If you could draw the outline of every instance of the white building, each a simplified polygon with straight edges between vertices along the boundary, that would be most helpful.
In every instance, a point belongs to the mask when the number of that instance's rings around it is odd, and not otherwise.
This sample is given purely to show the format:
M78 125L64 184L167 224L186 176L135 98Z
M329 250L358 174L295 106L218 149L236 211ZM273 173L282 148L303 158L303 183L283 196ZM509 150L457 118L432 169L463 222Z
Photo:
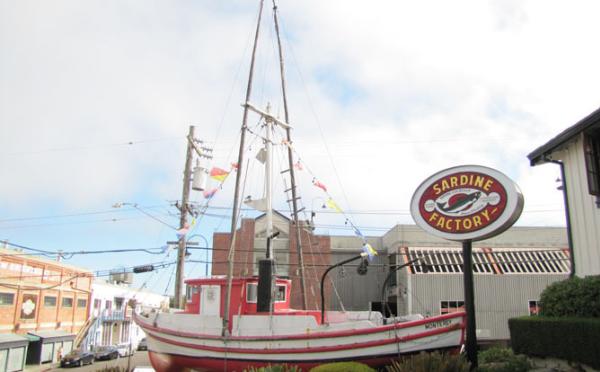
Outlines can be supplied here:
M168 309L169 297L153 293L146 290L141 290L133 288L124 283L128 280L118 280L111 282L96 280L92 283L92 297L88 330L81 344L82 349L88 349L104 345L130 345L135 349L140 340L145 336L143 332L132 320L133 311L137 312ZM128 304L131 300L135 301L137 308L133 309Z
M600 124L600 108L570 127L528 155L532 166L547 163L555 163L561 167L568 233L574 262L572 267L574 274L580 277L600 274Z

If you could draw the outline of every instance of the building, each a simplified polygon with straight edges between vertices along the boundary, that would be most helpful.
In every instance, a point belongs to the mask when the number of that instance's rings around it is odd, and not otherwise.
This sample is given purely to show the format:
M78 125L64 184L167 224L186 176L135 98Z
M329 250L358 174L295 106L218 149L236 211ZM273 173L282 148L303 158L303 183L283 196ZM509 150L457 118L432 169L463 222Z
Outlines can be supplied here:
M27 364L35 364L56 362L60 353L64 354L71 350L75 336L82 327L88 317L92 275L89 271L60 262L33 256L12 249L0 248L0 333L6 334L12 345L19 336L27 338L28 344L25 352ZM12 367L18 364L11 359L11 349L7 347L6 355ZM2 344L0 340L0 365L4 353Z
M169 297L153 293L146 290L141 290L130 287L133 273L116 273L111 275L109 281L95 279L92 284L92 306L87 326L82 334L81 343L81 349L93 349L98 346L109 345L121 345L135 349L141 339L145 336L142 330L132 320L133 311L159 311L163 309L168 309ZM135 309L131 308L130 303L135 303Z
M308 225L302 224L300 237L302 244L304 265L306 269L305 281L307 309L320 309L320 278L330 261L330 249L331 245L329 236L314 235ZM258 260L266 257L266 217L264 214L254 219L243 219L240 228L236 233L234 265L234 276L258 275ZM300 269L297 245L296 229L291 220L277 212L273 213L273 233L278 235L272 242L273 250L276 262L276 274L298 280L300 276ZM231 233L214 233L213 241L212 275L226 275L228 268L228 255L231 239ZM290 297L292 308L302 308L302 293L300 285L293 285ZM325 290L328 294L331 289L328 285Z
M600 126L600 108L567 129L528 155L532 166L548 163L555 163L561 167L567 224L571 241L574 274L581 277L600 274Z
M325 280L325 308L335 310L365 310L384 311L399 314L419 313L426 316L455 311L463 307L464 301L462 270L462 249L460 244L437 238L412 225L398 225L380 237L370 237L366 239L379 253L369 264L367 273L358 272L359 260L331 270ZM512 317L536 313L541 292L551 283L568 278L570 271L570 255L565 228L514 227L499 236L474 244L473 252L478 340L507 340L509 336L507 320ZM320 280L328 266L360 255L363 243L360 238L352 236L315 236L310 229L303 227L302 241L304 246L308 309L321 309ZM265 247L263 215L254 220L243 219L236 244L234 275L257 275L258 259L264 257ZM274 218L275 231L281 232L274 243L277 274L297 279L299 272L292 223L282 215L276 214ZM228 247L230 234L216 233L214 237L213 275L226 275ZM297 296L293 307L301 308L299 283L295 280L291 291ZM414 265L395 271L399 266L420 257L424 258ZM383 285L387 280L388 284L385 290Z

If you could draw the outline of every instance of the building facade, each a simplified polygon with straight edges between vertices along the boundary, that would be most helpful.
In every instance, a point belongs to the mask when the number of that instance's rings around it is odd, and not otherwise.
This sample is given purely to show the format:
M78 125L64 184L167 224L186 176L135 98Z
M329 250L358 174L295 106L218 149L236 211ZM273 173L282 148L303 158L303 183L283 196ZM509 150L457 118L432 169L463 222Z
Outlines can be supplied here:
M91 292L92 272L63 263L33 256L12 249L0 248L0 333L26 336L28 340L27 363L34 364L56 362L59 356L71 350L75 336L85 323L88 317Z
M570 127L528 155L532 166L555 162L561 168L567 223L571 239L571 246L573 253L573 262L574 274L581 277L600 274L600 108Z
M379 252L369 263L367 273L357 271L360 260L331 270L326 279L325 308L331 310L371 310L402 315L416 313L426 316L456 311L464 306L461 244L433 237L414 225L398 225L380 237L368 237L367 241ZM478 340L482 341L505 340L509 339L508 318L537 313L541 292L551 283L566 279L570 272L570 256L565 228L513 227L496 237L474 244L473 255ZM361 254L363 240L353 236L318 236L311 233L306 242L319 242L305 249L305 270L310 309L321 309L320 279L326 267ZM234 275L257 275L257 259L263 257L265 243L262 237L262 216L254 220L244 219L235 247L241 248L236 254ZM282 232L275 242L275 255L278 262L277 274L293 278L293 289L299 295L298 271L293 239ZM213 275L225 275L227 266L228 234L214 234ZM288 232L292 226L286 218L280 216L275 229ZM395 269L416 258L422 258L417 264L395 271ZM301 302L296 301L294 308L301 308Z
M98 346L111 345L117 345L134 350L145 335L141 329L133 322L132 317L134 311L160 311L168 308L169 300L168 296L160 295L144 290L140 290L130 287L128 283L123 283L121 276L130 274L119 274L120 276L111 277L112 280L106 281L95 279L92 284L92 295L90 317L85 331L82 335L81 348L89 350ZM130 307L130 303L136 303L135 308ZM129 283L130 280L123 280Z

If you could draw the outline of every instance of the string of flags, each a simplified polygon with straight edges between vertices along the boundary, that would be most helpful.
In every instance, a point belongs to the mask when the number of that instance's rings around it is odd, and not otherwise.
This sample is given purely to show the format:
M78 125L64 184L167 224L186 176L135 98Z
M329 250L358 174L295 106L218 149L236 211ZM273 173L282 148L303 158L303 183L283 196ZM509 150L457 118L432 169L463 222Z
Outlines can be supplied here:
M368 257L370 261L377 255L377 251L367 242L365 237L357 226L348 218L344 212L329 194L326 185L313 176L312 183L314 186L322 190L327 196L325 203L325 206L338 213L343 214L346 218L345 223L351 226L355 235L361 239L363 243L361 255ZM304 170L303 162L298 155L298 161L294 164L294 168L300 171ZM297 154L291 143L284 138L281 143L289 148ZM307 167L307 171L312 175L312 172Z

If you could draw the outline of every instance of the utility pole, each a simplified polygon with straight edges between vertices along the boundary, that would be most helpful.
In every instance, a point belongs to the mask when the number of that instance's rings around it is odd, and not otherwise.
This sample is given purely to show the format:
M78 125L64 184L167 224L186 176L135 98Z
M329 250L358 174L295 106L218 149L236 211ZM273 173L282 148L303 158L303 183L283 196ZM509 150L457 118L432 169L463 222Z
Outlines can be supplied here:
M195 127L190 125L188 136L186 158L184 173L182 196L182 202L180 208L180 229L186 228L187 223L188 204L190 193L192 167L194 131ZM184 235L178 240L178 248L176 274L175 291L175 307L181 309L183 304L181 300L182 292L184 267L186 248L186 236Z

